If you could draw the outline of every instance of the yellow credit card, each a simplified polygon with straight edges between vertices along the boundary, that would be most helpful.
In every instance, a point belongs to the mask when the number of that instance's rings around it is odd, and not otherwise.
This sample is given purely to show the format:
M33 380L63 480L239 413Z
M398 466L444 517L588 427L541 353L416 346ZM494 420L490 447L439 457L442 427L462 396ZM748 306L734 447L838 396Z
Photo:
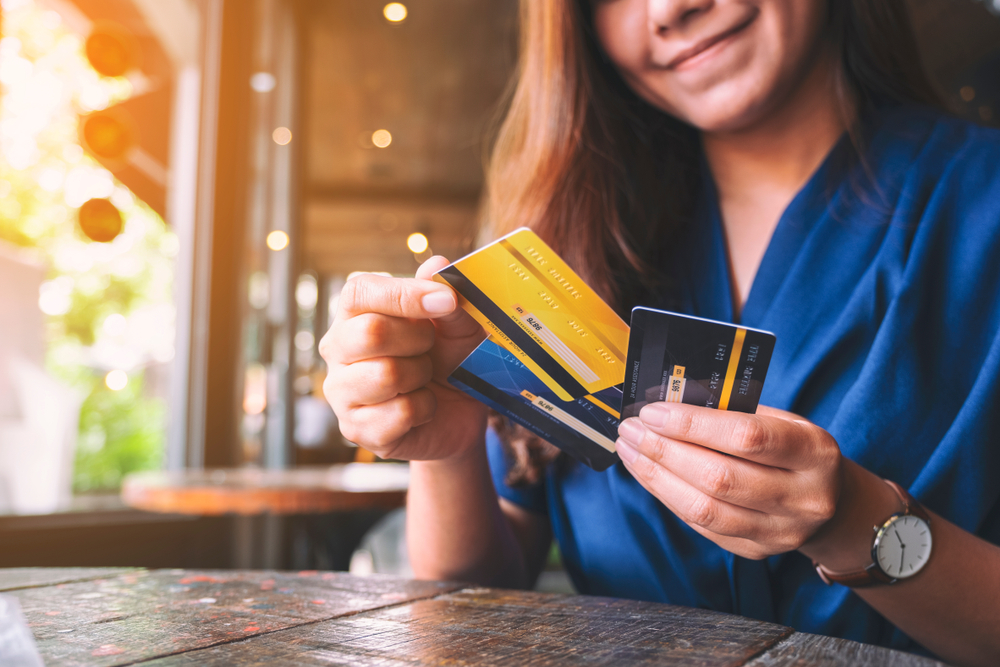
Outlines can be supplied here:
M435 274L434 279L450 286L459 293L461 305L504 347L514 354L563 401L570 401L621 384L624 377L630 327L530 229L521 228L457 261Z

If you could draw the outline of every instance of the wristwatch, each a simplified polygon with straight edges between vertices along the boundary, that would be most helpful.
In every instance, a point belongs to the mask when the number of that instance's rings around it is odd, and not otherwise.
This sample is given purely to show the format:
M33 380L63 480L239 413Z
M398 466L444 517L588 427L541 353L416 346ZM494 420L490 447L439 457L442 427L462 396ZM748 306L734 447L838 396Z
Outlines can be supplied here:
M882 480L891 487L903 504L903 510L891 516L882 524L872 527L875 533L871 550L872 563L862 569L849 572L835 572L814 561L813 564L822 580L828 585L837 583L854 588L866 587L878 584L891 584L915 576L926 566L931 554L932 542L929 514L907 491L892 481Z

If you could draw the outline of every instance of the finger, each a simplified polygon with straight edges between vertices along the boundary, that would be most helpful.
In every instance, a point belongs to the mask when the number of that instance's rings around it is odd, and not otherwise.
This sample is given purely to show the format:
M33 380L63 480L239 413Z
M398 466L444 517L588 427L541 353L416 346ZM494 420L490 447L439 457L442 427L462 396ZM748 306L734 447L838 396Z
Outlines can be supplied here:
M440 379L444 380L464 357L486 337L486 333L478 322L463 308L457 308L449 315L436 318L438 341L449 349L439 356L442 362ZM417 279L430 280L433 275L450 264L446 257L434 256L423 263L416 272ZM473 341L471 348L469 341Z
M809 421L797 414L769 406L759 405L757 409L756 414L768 417L774 417L796 422L810 423Z
M392 446L412 429L428 422L433 418L437 405L436 398L430 389L424 388L409 393L400 395L378 405L362 406L350 410L346 418L340 421L341 434L348 440L391 459Z
M615 446L625 465L639 483L662 502L681 519L692 526L717 535L743 538L757 542L769 540L773 534L772 519L768 514L729 503L710 496L692 486L665 467L645 456L620 438Z
M395 278L370 274L362 274L347 281L339 297L337 318L345 320L363 313L375 313L403 318L421 319L440 318L452 314L457 308L456 295L450 287L430 280Z
M435 255L422 263L416 272L415 277L422 280L431 280L433 275L450 264L449 260L442 256Z
M410 320L372 313L364 313L349 319L335 322L328 334L320 341L319 352L328 363L348 364L381 357L411 357L426 353L434 345L435 331L431 320Z
M781 513L788 498L804 480L801 476L781 468L774 468L733 456L729 456L705 447L661 436L643 427L639 419L631 418L623 422L620 428L621 438L644 456L665 468L701 492L734 505L769 513Z
M432 380L433 368L429 355L408 358L388 357L363 361L340 367L331 371L328 380L332 386L330 391L343 397L341 400L348 409L360 406L367 406L380 404L402 394L406 394L426 386Z
M799 469L812 463L810 456L811 435L808 423L791 421L774 417L710 409L682 404L653 403L642 408L639 417L645 427L662 436L700 445L728 454L769 466L792 469Z
M462 308L456 308L452 313L434 318L439 322L448 325L447 330L454 336L474 336L482 332L481 326ZM437 272L450 265L449 260L441 256L434 256L422 263L416 273L416 279L430 281Z

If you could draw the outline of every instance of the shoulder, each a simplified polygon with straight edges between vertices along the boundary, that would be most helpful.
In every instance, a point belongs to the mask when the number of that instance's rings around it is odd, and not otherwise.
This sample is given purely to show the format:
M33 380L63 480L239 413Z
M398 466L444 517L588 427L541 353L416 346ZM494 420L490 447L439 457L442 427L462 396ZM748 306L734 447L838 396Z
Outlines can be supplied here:
M977 199L991 194L994 200L1000 189L1000 130L981 126L949 115L942 111L925 107L906 106L880 113L873 143L876 149L903 159L901 164L892 165L913 185L933 185L960 189L964 195Z
M1000 242L1000 130L984 127L953 117L941 111L923 107L899 107L880 113L874 123L867 155L868 165L874 174L875 199L889 204L891 221L918 236L934 236L940 242L945 237L965 236L968 232L982 240L991 240L982 249Z
M915 290L921 297L946 291L952 297L979 302L994 301L1000 308L1000 273L996 269L1000 255L1000 131L957 119L941 111L920 107L901 107L880 111L871 123L864 163L855 166L864 184L857 195L850 198L864 223L880 223L886 239L880 250L881 260L891 267L893 292ZM977 276L976 280L966 279L961 276Z

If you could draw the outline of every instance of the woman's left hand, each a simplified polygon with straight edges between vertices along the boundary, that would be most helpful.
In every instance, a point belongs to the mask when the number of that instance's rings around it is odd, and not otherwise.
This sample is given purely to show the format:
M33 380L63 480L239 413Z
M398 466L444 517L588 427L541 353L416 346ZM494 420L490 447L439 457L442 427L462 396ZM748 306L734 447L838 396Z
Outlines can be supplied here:
M617 452L637 481L691 527L720 546L740 556L757 559L798 549L809 542L834 516L843 484L843 459L835 439L823 429L791 413L761 406L755 415L709 409L681 404L654 403L644 407L637 418L628 419L620 425Z

